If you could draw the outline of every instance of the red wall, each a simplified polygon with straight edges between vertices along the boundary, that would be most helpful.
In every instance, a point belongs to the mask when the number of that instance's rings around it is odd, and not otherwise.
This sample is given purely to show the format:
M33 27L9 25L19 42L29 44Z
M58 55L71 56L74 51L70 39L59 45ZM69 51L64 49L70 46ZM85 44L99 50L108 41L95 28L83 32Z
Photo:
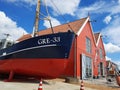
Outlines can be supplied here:
M87 56L91 57L93 61L95 56L95 52L96 46L95 45L94 38L91 28L90 24L88 21L85 27L84 27L81 33L77 38L77 76L78 78L81 77L81 69L82 71L81 64L81 54L83 53ZM92 47L92 53L87 53L86 50L86 37L88 37L91 41L92 46L91 44Z
M90 23L88 21L87 23L78 37L77 35L76 37L72 47L70 54L70 57L68 61L68 65L64 73L65 76L70 76L74 77L72 76L79 78L81 77L81 69L82 71L81 64L81 54L83 53L87 56L91 57L92 58L93 74L94 75L98 75L98 68L96 67L99 63L100 59L99 61L99 56L98 57L97 56L98 60L95 61L96 52L97 46L96 48L96 43L94 39L95 39L93 35L93 34ZM87 37L91 40L92 48L92 53L87 53L86 50L86 37ZM104 48L101 40L98 46L98 47L102 47L102 48L104 52L105 55L105 53ZM103 61L105 64L105 59Z
M97 58L94 62L94 76L98 76L99 72L98 71L98 66L100 63L101 61L104 65L104 70L106 67L106 58L105 57L106 55L103 43L101 36L98 42L96 53L97 53ZM101 48L103 52L102 51L103 57L101 60L100 56L99 49Z

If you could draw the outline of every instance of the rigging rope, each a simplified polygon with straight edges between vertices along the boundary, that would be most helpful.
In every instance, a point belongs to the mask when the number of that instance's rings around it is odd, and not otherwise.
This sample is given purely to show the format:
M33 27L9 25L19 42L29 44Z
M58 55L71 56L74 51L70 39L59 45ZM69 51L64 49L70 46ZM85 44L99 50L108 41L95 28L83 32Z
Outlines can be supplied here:
M46 0L44 0L44 2L46 9L47 15L50 16L48 10L46 2Z
M59 13L60 13L60 15L66 23L67 21L64 16L62 15L61 11L57 7L53 1L53 0L50 1L52 2L56 9L58 10L56 11L59 16ZM71 26L68 22L67 24L70 29L73 31L73 30ZM58 13L58 12L60 12ZM58 12L57 11L58 11Z
M53 34L54 32L52 24L50 17L50 15L48 11L48 6L47 8L46 0L44 0L44 2L46 10L47 16L45 16L45 15L41 13L43 17L44 15L45 18L44 19L49 21L52 32Z

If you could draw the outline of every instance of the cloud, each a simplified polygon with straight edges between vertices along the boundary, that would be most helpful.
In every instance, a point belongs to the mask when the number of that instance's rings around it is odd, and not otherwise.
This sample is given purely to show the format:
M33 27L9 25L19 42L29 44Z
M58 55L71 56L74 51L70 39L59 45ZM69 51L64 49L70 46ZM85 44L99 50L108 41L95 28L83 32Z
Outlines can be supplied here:
M114 0L110 0L108 5L108 1L102 0L99 1L96 1L95 3L88 5L90 6L82 7L78 8L78 10L76 10L76 14L78 18L82 18L88 15L88 11L90 14L98 14L96 15L100 14L98 15L107 13L111 15L112 15L120 13L120 2L119 4L120 0L119 2L115 2L119 0L112 1Z
M16 4L19 3L17 4L24 3L31 5L29 6L36 5L37 1L38 0L5 0L8 2Z
M4 37L3 34L7 33L5 34L10 34L12 39L16 40L17 39L22 36L22 35L28 33L21 27L17 26L17 23L9 18L10 17L7 17L5 13L1 11L0 12L0 35L1 33L0 38L2 38Z
M75 16L74 12L78 9L79 5L79 4L81 0L46 0L47 5L53 9L54 13L59 11L56 9L56 5L57 7L60 11L62 14L69 14L73 16L74 14Z
M104 44L105 49L107 53L111 53L120 52L120 47L115 45L111 43L106 43L108 44Z
M106 2L102 1L97 2L99 1L96 2L88 6L84 7L77 8L79 9L76 11L76 14L78 18L82 18L88 15L88 11L90 14L97 14L95 13L99 14L97 13L103 13L104 12L103 9L104 5L105 7L105 3ZM107 3L106 7L108 5Z
M118 0L118 3L120 3L120 0Z
M112 60L112 58L111 58L107 56L106 55L106 60L109 61L113 62L118 65L119 70L120 68L120 60Z
M119 65L119 69L120 67L120 60L115 62L117 63L115 64Z
M54 13L58 12L57 8L56 10L56 5L57 7L60 11L62 14L67 14L74 15L74 13L77 9L79 6L79 4L81 0L46 0L47 6L48 6L53 9ZM14 4L18 3L20 3L18 4L23 3L31 5L29 6L36 5L37 1L38 0L6 0L7 2L14 3Z
M118 46L120 46L120 38L119 40L120 34L120 16L118 15L119 16L114 16L113 20L111 21L109 25L108 25L104 28L101 30L102 35L108 37L103 39L106 40Z
M53 27L61 24L60 23L57 19L56 19L52 17L50 17L51 21ZM48 20L44 20L44 21L43 25L48 28L50 28L50 24Z
M59 11L56 9L56 5L57 7L61 12L64 16L64 14L68 14L74 16L75 16L75 15L79 18L87 16L88 12L90 12L92 14L96 14L109 13L113 15L114 14L120 13L120 0L110 0L108 5L108 1L101 0L94 2L96 3L90 4L91 5L84 7L80 7L79 9L79 7L81 0L46 0L47 6L49 6L54 12L54 14ZM16 4L19 4L19 6L22 2L23 4L21 5L23 5L25 4L23 3L27 4L31 5L29 6L36 5L37 1L38 0L4 0L4 2L8 2Z
M112 59L110 57L106 56L106 60L108 61L109 59L111 62Z
M119 71L120 69L120 60L117 61L113 60L115 61L111 61L114 62L116 64L117 64Z
M110 16L106 16L104 20L105 23L107 24L111 21L112 17Z

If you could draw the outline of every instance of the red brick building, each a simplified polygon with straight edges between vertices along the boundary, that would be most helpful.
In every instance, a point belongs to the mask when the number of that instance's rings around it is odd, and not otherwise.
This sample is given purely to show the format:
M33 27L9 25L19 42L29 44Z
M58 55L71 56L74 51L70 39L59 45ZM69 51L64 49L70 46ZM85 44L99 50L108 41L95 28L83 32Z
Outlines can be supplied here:
M63 71L63 76L72 77L79 79L81 78L83 79L93 77L101 76L105 76L106 64L105 54L105 50L103 44L101 36L101 34L99 33L94 34L92 28L89 17L88 17L76 21L61 25L57 26L52 29L54 29L54 33L63 32L67 32L67 31L72 29L72 30L76 35L73 45L71 49L68 65L65 71L64 73ZM38 33L38 35L43 35L52 33L52 31L49 27L49 29L43 30ZM32 36L29 34L27 35L25 35L18 40L21 41L25 39L29 38Z
M95 36L96 44L97 49L96 50L96 54L94 62L94 76L105 76L106 74L106 61L105 57L106 55L103 43L102 39L102 35L99 33L97 33L93 36Z

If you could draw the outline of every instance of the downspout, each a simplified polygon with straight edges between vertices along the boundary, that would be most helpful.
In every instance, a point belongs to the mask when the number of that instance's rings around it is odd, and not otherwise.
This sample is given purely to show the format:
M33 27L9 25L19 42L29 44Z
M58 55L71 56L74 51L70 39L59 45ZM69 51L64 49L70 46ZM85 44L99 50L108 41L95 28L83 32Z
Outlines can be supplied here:
M94 66L94 59L96 58L92 58L91 62L92 66L92 78L93 80L94 70L93 72L94 68L93 70Z
M76 61L77 57L76 59L77 53L77 36L75 36L74 47L74 78L77 78L76 72L77 73L76 69L77 63Z

